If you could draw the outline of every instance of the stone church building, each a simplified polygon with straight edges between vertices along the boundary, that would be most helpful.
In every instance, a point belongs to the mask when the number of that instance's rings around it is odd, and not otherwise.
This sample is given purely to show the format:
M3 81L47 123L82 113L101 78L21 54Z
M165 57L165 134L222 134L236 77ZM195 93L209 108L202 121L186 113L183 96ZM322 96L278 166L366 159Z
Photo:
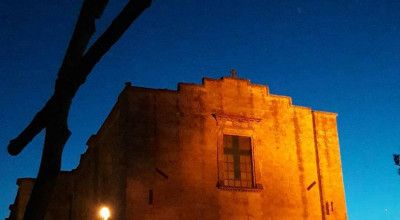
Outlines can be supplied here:
M248 80L232 76L219 79L204 78L201 85L196 84L180 83L177 90L153 89L132 86L128 83L119 96L116 104L97 133L89 138L87 151L82 155L79 166L74 170L61 172L46 219L66 220L71 219L101 219L98 212L101 206L109 207L112 219L230 219L290 220L303 219L342 220L347 219L336 119L336 114L293 105L290 97L270 94L266 86L253 84ZM10 206L10 219L21 219L35 179L23 178L17 181L19 188L14 204Z

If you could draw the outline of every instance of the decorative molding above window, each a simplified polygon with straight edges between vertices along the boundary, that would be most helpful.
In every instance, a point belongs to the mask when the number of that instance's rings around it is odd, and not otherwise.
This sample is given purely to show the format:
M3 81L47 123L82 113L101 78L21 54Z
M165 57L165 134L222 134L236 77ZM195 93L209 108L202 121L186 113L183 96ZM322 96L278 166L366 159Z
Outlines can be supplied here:
M240 115L231 114L221 113L213 113L211 114L217 121L226 120L240 122L257 122L257 123L261 121L261 119L259 118L251 117Z

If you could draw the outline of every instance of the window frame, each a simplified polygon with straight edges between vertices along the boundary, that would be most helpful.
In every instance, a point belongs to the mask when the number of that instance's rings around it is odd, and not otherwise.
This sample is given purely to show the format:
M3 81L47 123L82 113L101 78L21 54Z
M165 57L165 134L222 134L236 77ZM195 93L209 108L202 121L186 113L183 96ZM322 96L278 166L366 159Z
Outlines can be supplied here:
M253 152L252 145L252 141L251 137L247 136L237 135L223 134L223 147L222 145L223 150L222 154L223 158L222 169L222 175L221 179L223 186L229 187L248 188L254 188L255 183L254 172ZM249 161L243 163L241 161L242 154L236 155L239 156L239 170L235 170L235 166L238 166L235 164L235 153L226 153L225 138L228 137L237 137L239 141L240 138L248 139L249 143L249 149L245 149L250 154L243 154L249 158ZM250 173L251 178L243 178L242 173ZM250 171L248 172L242 168L242 164L246 166L250 166ZM230 169L233 169L233 179L230 178ZM236 172L234 171L239 171L240 177L236 180ZM227 160L227 156L232 156L232 161ZM227 182L234 181L233 185L228 183L228 184L224 183ZM233 151L234 146L232 145L229 149ZM236 181L239 181L239 186L236 185ZM240 145L238 145L238 149L240 152ZM248 185L250 181L250 187Z
M262 185L257 182L258 179L256 169L257 169L256 165L255 150L254 152L255 146L255 141L252 132L238 129L224 129L224 131L221 131L218 138L218 156L217 154L218 162L218 178L217 187L222 190L239 191L259 191L263 189ZM251 165L252 183L252 187L235 186L225 185L224 182L225 163L224 144L224 136L226 135L235 136L246 137L250 139L250 155Z

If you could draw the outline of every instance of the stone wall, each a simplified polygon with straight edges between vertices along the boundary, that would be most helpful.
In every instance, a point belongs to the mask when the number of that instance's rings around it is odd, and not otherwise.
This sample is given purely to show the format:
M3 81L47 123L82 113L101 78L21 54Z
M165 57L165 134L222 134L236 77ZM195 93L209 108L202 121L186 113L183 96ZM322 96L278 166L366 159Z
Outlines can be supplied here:
M128 219L185 219L190 218L225 219L346 219L346 212L341 171L339 148L335 121L335 115L331 113L315 112L308 108L293 106L289 97L270 95L266 87L251 84L246 80L231 78L224 78L220 80L205 79L202 85L188 84L179 84L178 91L152 90L132 87L127 90L130 109L128 114L131 118L128 130L139 132L138 137L133 131L129 139L127 186L127 210L141 210L137 212L127 212ZM218 188L221 145L223 134L248 136L252 138L255 181L264 189L247 190ZM329 143L331 163L328 169L325 164L325 155L317 154L329 146L321 144L320 132L329 134L333 138ZM328 213L324 212L326 200L334 205L334 209ZM331 124L319 127L317 120L329 119Z
M96 135L89 139L87 152L83 155L79 167L73 171L64 173L57 187L57 193L48 214L49 219L98 219L98 209L103 205L110 207L113 219L272 219L280 220L307 219L347 219L336 121L336 115L332 113L313 111L309 108L293 106L289 97L272 95L265 86L251 84L249 80L227 77L220 79L204 79L201 85L180 83L177 91L158 89L151 89L129 86L125 87L112 111ZM253 186L249 188L227 187L221 184L223 159L223 134L251 137ZM23 205L19 201L18 206L21 214Z

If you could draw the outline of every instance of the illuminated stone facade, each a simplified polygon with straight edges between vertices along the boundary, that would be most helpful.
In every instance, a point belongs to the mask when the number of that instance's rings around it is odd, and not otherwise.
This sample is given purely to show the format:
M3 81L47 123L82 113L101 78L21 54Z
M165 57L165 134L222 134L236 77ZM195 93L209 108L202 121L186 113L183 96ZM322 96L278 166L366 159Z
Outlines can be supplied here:
M248 219L277 220L310 219L343 220L347 218L335 113L314 111L309 108L292 105L290 97L271 95L266 86L252 84L247 80L234 77L225 77L221 79L204 79L201 85L180 83L177 91L135 87L128 84L120 95L116 104L99 131L89 139L87 152L83 154L79 165L74 171L62 173L46 219L99 219L98 210L103 205L110 207L112 219ZM11 213L11 219L20 219L32 179L21 179L19 183L20 189Z

